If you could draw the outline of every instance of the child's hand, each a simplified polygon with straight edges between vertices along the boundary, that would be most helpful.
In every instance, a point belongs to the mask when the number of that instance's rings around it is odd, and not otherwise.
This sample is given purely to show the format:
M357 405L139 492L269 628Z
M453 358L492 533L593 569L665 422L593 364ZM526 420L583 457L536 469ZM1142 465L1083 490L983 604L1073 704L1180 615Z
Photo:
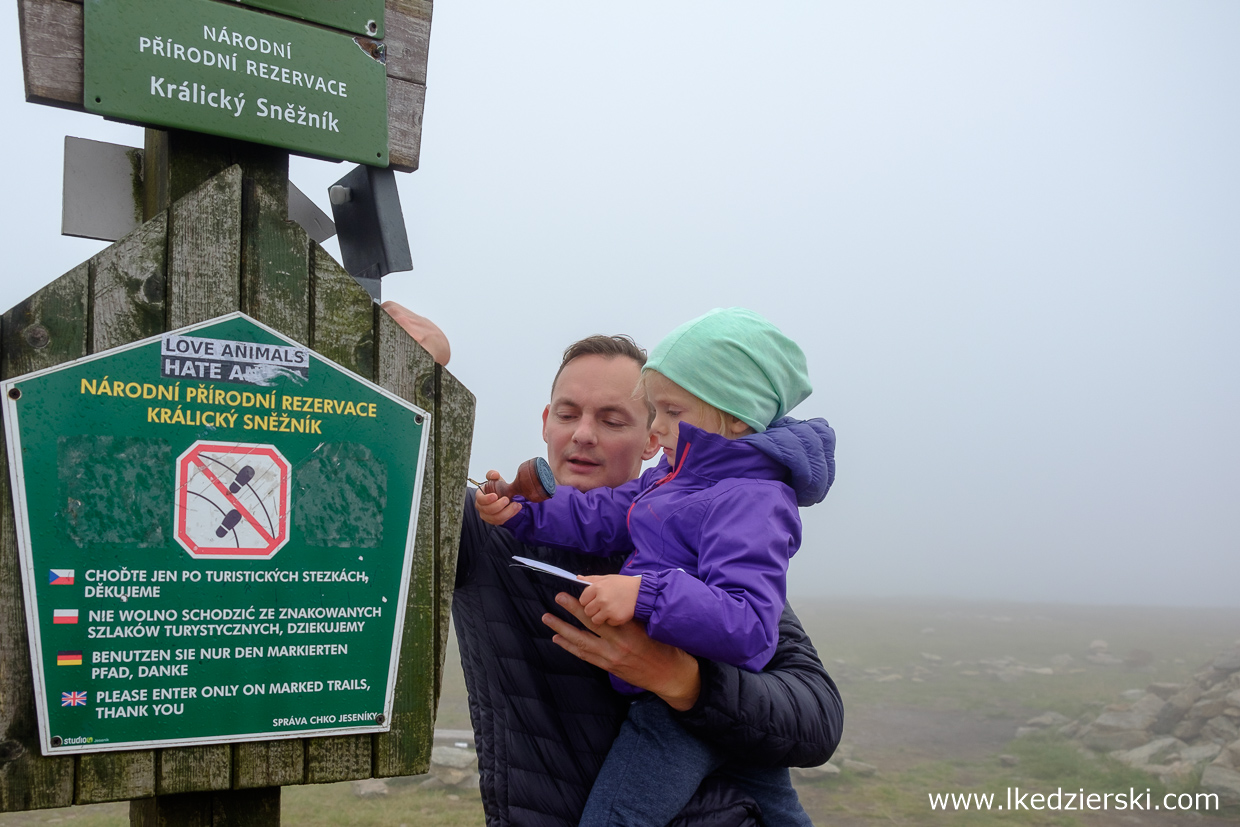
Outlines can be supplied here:
M500 497L494 493L483 494L479 488L475 495L476 510L483 521L492 525L501 526L518 513L522 508L521 503L512 502L508 497ZM498 471L492 470L485 475L488 480L501 480L501 476Z
M580 580L590 583L579 599L586 613L595 624L601 625L605 623L612 626L619 626L633 619L641 580L641 576L611 575L602 576L579 576Z

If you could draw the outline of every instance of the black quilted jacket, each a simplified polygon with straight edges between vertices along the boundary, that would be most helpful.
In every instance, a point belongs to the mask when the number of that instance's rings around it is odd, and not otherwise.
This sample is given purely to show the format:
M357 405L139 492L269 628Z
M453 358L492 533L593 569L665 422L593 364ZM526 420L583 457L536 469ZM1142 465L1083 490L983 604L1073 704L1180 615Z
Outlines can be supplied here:
M602 559L518 544L506 530L487 525L476 515L471 491L466 498L453 610L479 758L482 797L488 827L575 827L603 760L625 716L628 701L611 688L606 673L556 647L540 617L549 610L571 620L553 601L562 589L553 578L510 565L512 554L535 557L587 575L616 572L625 555ZM680 717L687 728L743 761L771 766L817 766L831 757L843 727L839 694L795 615L785 606L776 655L763 673L756 674L701 659L702 689L697 706ZM762 824L755 804L737 790L711 778L673 824L688 827Z

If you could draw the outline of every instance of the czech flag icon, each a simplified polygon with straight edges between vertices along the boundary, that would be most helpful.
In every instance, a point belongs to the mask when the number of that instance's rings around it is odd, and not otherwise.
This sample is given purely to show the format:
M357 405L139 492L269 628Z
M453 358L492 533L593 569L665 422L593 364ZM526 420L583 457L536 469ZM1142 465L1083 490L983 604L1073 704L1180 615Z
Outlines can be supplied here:
M50 585L74 585L74 570L68 569L50 569L49 576Z
M79 610L75 609L55 609L53 612L53 624L77 624L78 620Z

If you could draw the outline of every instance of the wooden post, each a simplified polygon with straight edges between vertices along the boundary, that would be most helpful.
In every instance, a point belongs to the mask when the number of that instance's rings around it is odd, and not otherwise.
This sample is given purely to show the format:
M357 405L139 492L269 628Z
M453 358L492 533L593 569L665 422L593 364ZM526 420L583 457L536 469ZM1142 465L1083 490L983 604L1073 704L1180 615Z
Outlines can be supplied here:
M372 302L368 294L287 215L288 154L271 148L196 134L148 130L145 153L144 225L4 314L0 324L0 377L9 378L239 310L432 413L432 429L390 733L295 739L44 758L39 749L9 478L4 454L0 461L0 810L21 810L131 799L131 824L147 827L176 824L253 827L279 824L279 786L421 773L428 770L443 659L473 420L474 397Z

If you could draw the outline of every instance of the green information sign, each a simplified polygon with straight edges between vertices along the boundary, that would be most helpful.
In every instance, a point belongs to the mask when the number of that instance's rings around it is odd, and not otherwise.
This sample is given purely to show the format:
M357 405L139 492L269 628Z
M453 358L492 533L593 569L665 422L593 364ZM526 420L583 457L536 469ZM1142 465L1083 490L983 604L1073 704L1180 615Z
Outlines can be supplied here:
M211 0L85 0L84 106L88 111L128 121L183 129L278 146L310 154L384 167L388 165L387 86L383 43Z
M42 749L54 754L388 730L390 721L429 427L428 414L243 315L235 314L1 383Z
M266 9L313 22L377 38L384 37L384 0L239 0L243 5Z

